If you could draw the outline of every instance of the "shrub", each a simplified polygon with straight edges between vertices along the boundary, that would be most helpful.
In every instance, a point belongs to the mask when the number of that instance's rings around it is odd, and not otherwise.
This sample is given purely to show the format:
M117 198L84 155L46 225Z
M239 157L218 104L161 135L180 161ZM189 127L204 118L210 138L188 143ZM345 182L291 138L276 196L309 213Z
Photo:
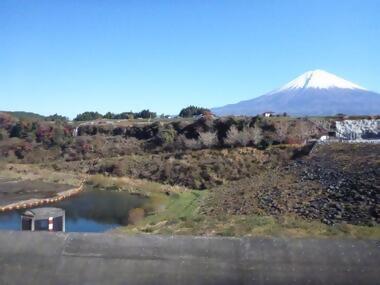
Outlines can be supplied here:
M265 119L260 119L259 121L258 119L256 126L260 127L262 130L271 132L275 132L276 130L276 129L273 123L272 123Z
M199 134L199 140L202 147L208 148L212 147L216 145L218 141L217 136L215 132L205 132Z
M117 162L112 165L112 172L111 172L112 174L120 177L124 175L125 171L125 168L122 162L120 161Z
M236 126L232 125L230 129L227 133L227 138L225 139L225 143L230 146L246 146L251 144L255 144L256 145L260 144L263 138L261 129L257 127L256 128L246 127L243 128L242 131L239 131Z
M160 145L166 145L171 144L173 143L177 133L176 132L172 125L169 124L162 128L163 127L159 127L158 133L156 137L157 137L157 143Z
M1 113L0 111L0 127L5 129L8 130L12 127L15 122L16 119L10 115L6 113Z
M17 158L19 159L23 159L27 153L31 151L33 147L32 146L31 144L26 142L22 142L15 150L14 152Z
M233 146L237 145L241 139L240 140L240 135L238 130L235 125L232 125L227 133L227 136L224 142L225 142L226 145Z
M136 224L144 218L145 214L145 210L142 208L134 208L130 210L129 209L128 219L128 223L131 224Z
M250 137L252 141L255 145L260 145L263 139L263 133L261 129L257 127L255 128L249 128L249 131Z
M22 126L20 122L17 123L11 127L10 132L10 137L15 137L20 138L24 136L24 134Z
M7 138L8 137L8 133L3 129L0 129L0 140L3 140Z
M221 142L223 142L227 136L227 134L229 130L232 125L237 125L238 122L237 121L234 117L230 117L226 118L221 118L214 121L214 128L217 132L218 140Z
M95 174L97 175L92 175L88 177L86 181L87 183L96 187L108 187L111 185L111 181L110 178L100 174Z
M57 127L52 130L51 144L54 145L61 146L66 142L66 138L65 133L63 128L62 128Z
M186 149L199 149L200 147L201 146L199 141L195 139L189 139L185 137L187 136L181 135L179 136L178 137L178 141L181 148Z

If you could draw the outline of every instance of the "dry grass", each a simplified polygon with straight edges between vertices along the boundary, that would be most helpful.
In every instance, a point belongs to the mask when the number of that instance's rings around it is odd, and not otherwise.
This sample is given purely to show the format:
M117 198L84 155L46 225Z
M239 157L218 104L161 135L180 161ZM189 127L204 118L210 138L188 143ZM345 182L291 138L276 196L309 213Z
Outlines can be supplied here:
M0 177L8 178L12 179L29 180L40 180L45 182L49 182L61 184L66 184L76 186L80 185L83 180L85 179L85 175L72 172L60 172L48 169L42 168L35 164L2 164L0 167Z
M174 186L162 184L141 179L137 179L126 177L116 177L108 176L100 174L90 175L87 178L87 183L96 187L110 189L116 189L122 191L127 191L131 193L137 193L144 194L148 195L154 193L179 193L189 191L187 188L179 186Z

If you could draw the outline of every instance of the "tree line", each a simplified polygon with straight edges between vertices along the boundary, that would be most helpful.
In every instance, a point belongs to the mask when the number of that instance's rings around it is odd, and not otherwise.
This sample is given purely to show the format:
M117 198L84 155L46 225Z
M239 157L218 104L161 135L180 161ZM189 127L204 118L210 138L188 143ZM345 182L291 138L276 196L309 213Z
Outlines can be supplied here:
M157 112L152 112L148 109L145 109L139 112L131 112L133 111L128 112L116 113L108 112L104 114L104 115L98 112L89 111L78 114L74 119L74 121L87 121L99 119L136 119L140 118L145 119L152 119L157 117ZM211 114L210 110L206 108L191 105L184 108L179 112L179 117L187 118L202 115ZM169 116L161 115L161 117L167 117Z
M211 112L209 109L201 107L191 105L187 107L182 109L179 114L180 117L191 117L195 116L211 114Z
M139 112L134 112L130 111L128 112L116 113L108 112L104 114L104 115L98 112L91 111L87 111L79 114L74 118L74 121L89 121L99 119L139 119L137 118L147 119L151 118L152 119L157 117L157 112L152 112L148 109L145 109ZM68 122L69 118L65 116L60 115L56 113L52 115L46 116L41 115L29 112L3 112L20 119L26 119L46 121L63 122ZM201 107L191 105L181 109L178 115L179 117L188 118L196 116L205 115L210 115L211 113L209 109ZM159 118L170 118L171 116L163 114Z
M147 119L151 118L152 119L157 117L157 115L155 112L151 112L149 109L145 109L139 112L124 112L117 114L109 112L103 115L102 114L98 112L94 112L90 111L79 114L74 118L74 121L87 121L99 119L134 119L138 118Z

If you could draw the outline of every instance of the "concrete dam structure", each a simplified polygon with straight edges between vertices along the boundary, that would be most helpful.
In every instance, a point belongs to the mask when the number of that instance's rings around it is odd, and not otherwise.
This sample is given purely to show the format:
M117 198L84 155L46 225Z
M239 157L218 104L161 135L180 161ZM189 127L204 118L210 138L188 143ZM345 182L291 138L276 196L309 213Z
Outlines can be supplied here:
M378 284L380 277L380 247L378 241L322 239L292 239L236 238L144 235L132 236L113 234L58 233L38 232L24 232L0 231L0 284L175 284L303 284Z
M380 141L380 119L374 120L362 119L364 120L350 120L336 121L336 134L337 138L344 140L355 141L365 141L376 140Z

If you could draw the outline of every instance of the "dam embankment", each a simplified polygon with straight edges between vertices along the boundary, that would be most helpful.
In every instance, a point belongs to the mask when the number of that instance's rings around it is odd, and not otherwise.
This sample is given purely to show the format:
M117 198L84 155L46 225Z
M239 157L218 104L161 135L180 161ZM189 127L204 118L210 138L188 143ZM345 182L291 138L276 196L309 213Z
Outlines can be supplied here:
M337 121L335 122L336 126L336 137L339 139L353 141L363 141L380 140L380 120L378 119L371 120L365 119L360 120L349 120Z

